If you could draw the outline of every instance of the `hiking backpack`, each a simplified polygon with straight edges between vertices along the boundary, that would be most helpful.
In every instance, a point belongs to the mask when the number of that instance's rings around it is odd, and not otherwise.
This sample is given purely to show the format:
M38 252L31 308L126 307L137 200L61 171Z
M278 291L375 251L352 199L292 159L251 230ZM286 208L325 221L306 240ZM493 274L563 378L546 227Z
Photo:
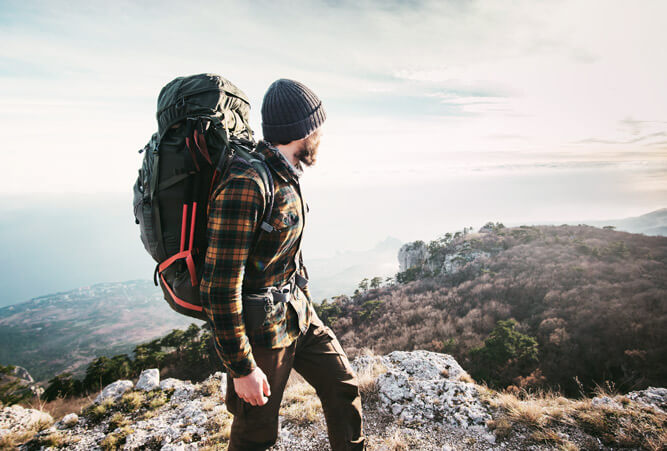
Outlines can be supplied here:
M161 286L166 301L176 312L206 321L199 295L199 284L202 275L207 244L206 232L210 197L216 186L224 181L233 157L253 166L261 176L267 195L267 207L259 230L271 231L270 216L273 204L273 180L262 154L254 151L256 143L248 123L249 102L244 93L228 80L212 73L175 78L160 90L157 112L158 130L139 153L144 153L143 162L133 188L134 196L133 202L135 221L139 226L141 239L145 248L157 263L153 276L154 283Z

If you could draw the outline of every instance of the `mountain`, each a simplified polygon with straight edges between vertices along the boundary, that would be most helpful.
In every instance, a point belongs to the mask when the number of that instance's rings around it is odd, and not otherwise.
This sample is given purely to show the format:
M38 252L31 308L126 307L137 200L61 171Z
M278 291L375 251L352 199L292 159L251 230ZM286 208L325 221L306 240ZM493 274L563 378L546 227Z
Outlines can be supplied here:
M325 298L343 294L352 294L363 278L379 276L384 279L395 275L398 269L397 253L402 244L400 240L392 237L388 237L368 250L353 252L343 252L329 258L304 260L311 280L311 293L314 302L318 302Z
M0 309L0 363L24 366L37 381L48 379L63 371L70 371L76 374L83 370L88 363L97 356L130 353L136 344L158 337L175 328L182 327L194 321L171 310L162 298L162 292L149 281L138 280L119 283L102 283L69 291L35 298L29 301Z
M429 243L418 241L404 245L399 253L402 267L395 284L368 291L352 297L339 297L318 307L320 317L328 323L352 355L368 345L379 353L401 350L424 349L452 354L470 370L472 375L496 387L558 387L566 393L575 394L610 381L625 390L667 385L667 266L667 237L656 237L585 226L528 226L506 228L500 224L489 224L477 233L448 234Z
M667 236L667 208L664 208L636 217L621 219L601 221L589 221L583 222L589 225L601 227L608 226L612 226L619 230L634 233L641 233L647 235L658 235Z

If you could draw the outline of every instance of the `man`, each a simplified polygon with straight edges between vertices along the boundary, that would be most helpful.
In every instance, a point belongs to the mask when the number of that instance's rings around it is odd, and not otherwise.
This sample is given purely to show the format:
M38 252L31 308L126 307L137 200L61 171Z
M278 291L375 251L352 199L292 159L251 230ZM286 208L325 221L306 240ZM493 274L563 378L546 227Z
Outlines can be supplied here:
M240 161L233 161L227 181L212 193L209 209L208 246L201 286L202 303L213 332L217 351L227 371L226 406L234 416L230 434L229 450L265 450L276 442L279 428L278 415L284 389L292 367L314 387L322 403L332 450L364 450L361 403L356 375L334 333L317 317L306 283L307 273L301 262L300 245L308 208L301 195L299 180L304 165L309 166L315 162L323 123L326 115L322 102L310 89L297 81L281 79L271 85L264 96L261 113L264 139L258 143L257 150L270 168L275 190L269 230L256 234L268 205L263 183L256 169Z

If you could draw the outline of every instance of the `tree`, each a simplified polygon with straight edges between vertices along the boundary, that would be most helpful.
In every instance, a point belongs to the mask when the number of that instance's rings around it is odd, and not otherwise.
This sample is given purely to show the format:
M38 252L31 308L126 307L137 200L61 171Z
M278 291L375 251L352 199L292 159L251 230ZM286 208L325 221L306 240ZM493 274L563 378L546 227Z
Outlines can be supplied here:
M538 344L536 339L522 333L517 330L518 323L513 319L498 321L495 327L484 342L484 346L472 349L470 353L473 364L473 377L482 379L491 385L498 386L508 385L519 376L526 376L534 369L538 362Z
M60 374L49 380L49 384L43 394L43 398L47 401L52 401L59 397L68 397L80 395L83 391L83 383L79 380L73 379L71 373L66 372Z
M367 278L365 278L359 283L358 288L363 292L364 292L368 290L368 286L369 282Z
M375 289L379 288L381 286L382 282L382 278L377 276L375 277L373 277L370 282L370 288Z

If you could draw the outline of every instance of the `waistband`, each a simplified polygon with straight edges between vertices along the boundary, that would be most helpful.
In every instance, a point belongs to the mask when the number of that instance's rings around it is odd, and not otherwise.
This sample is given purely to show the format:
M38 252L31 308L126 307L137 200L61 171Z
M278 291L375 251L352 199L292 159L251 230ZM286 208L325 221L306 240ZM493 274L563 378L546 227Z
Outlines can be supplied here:
M243 294L243 300L247 301L268 302L271 300L275 303L284 302L288 302L295 292L297 287L304 289L303 288L307 285L308 280L295 272L283 286L279 287L272 286L263 288L259 290Z

